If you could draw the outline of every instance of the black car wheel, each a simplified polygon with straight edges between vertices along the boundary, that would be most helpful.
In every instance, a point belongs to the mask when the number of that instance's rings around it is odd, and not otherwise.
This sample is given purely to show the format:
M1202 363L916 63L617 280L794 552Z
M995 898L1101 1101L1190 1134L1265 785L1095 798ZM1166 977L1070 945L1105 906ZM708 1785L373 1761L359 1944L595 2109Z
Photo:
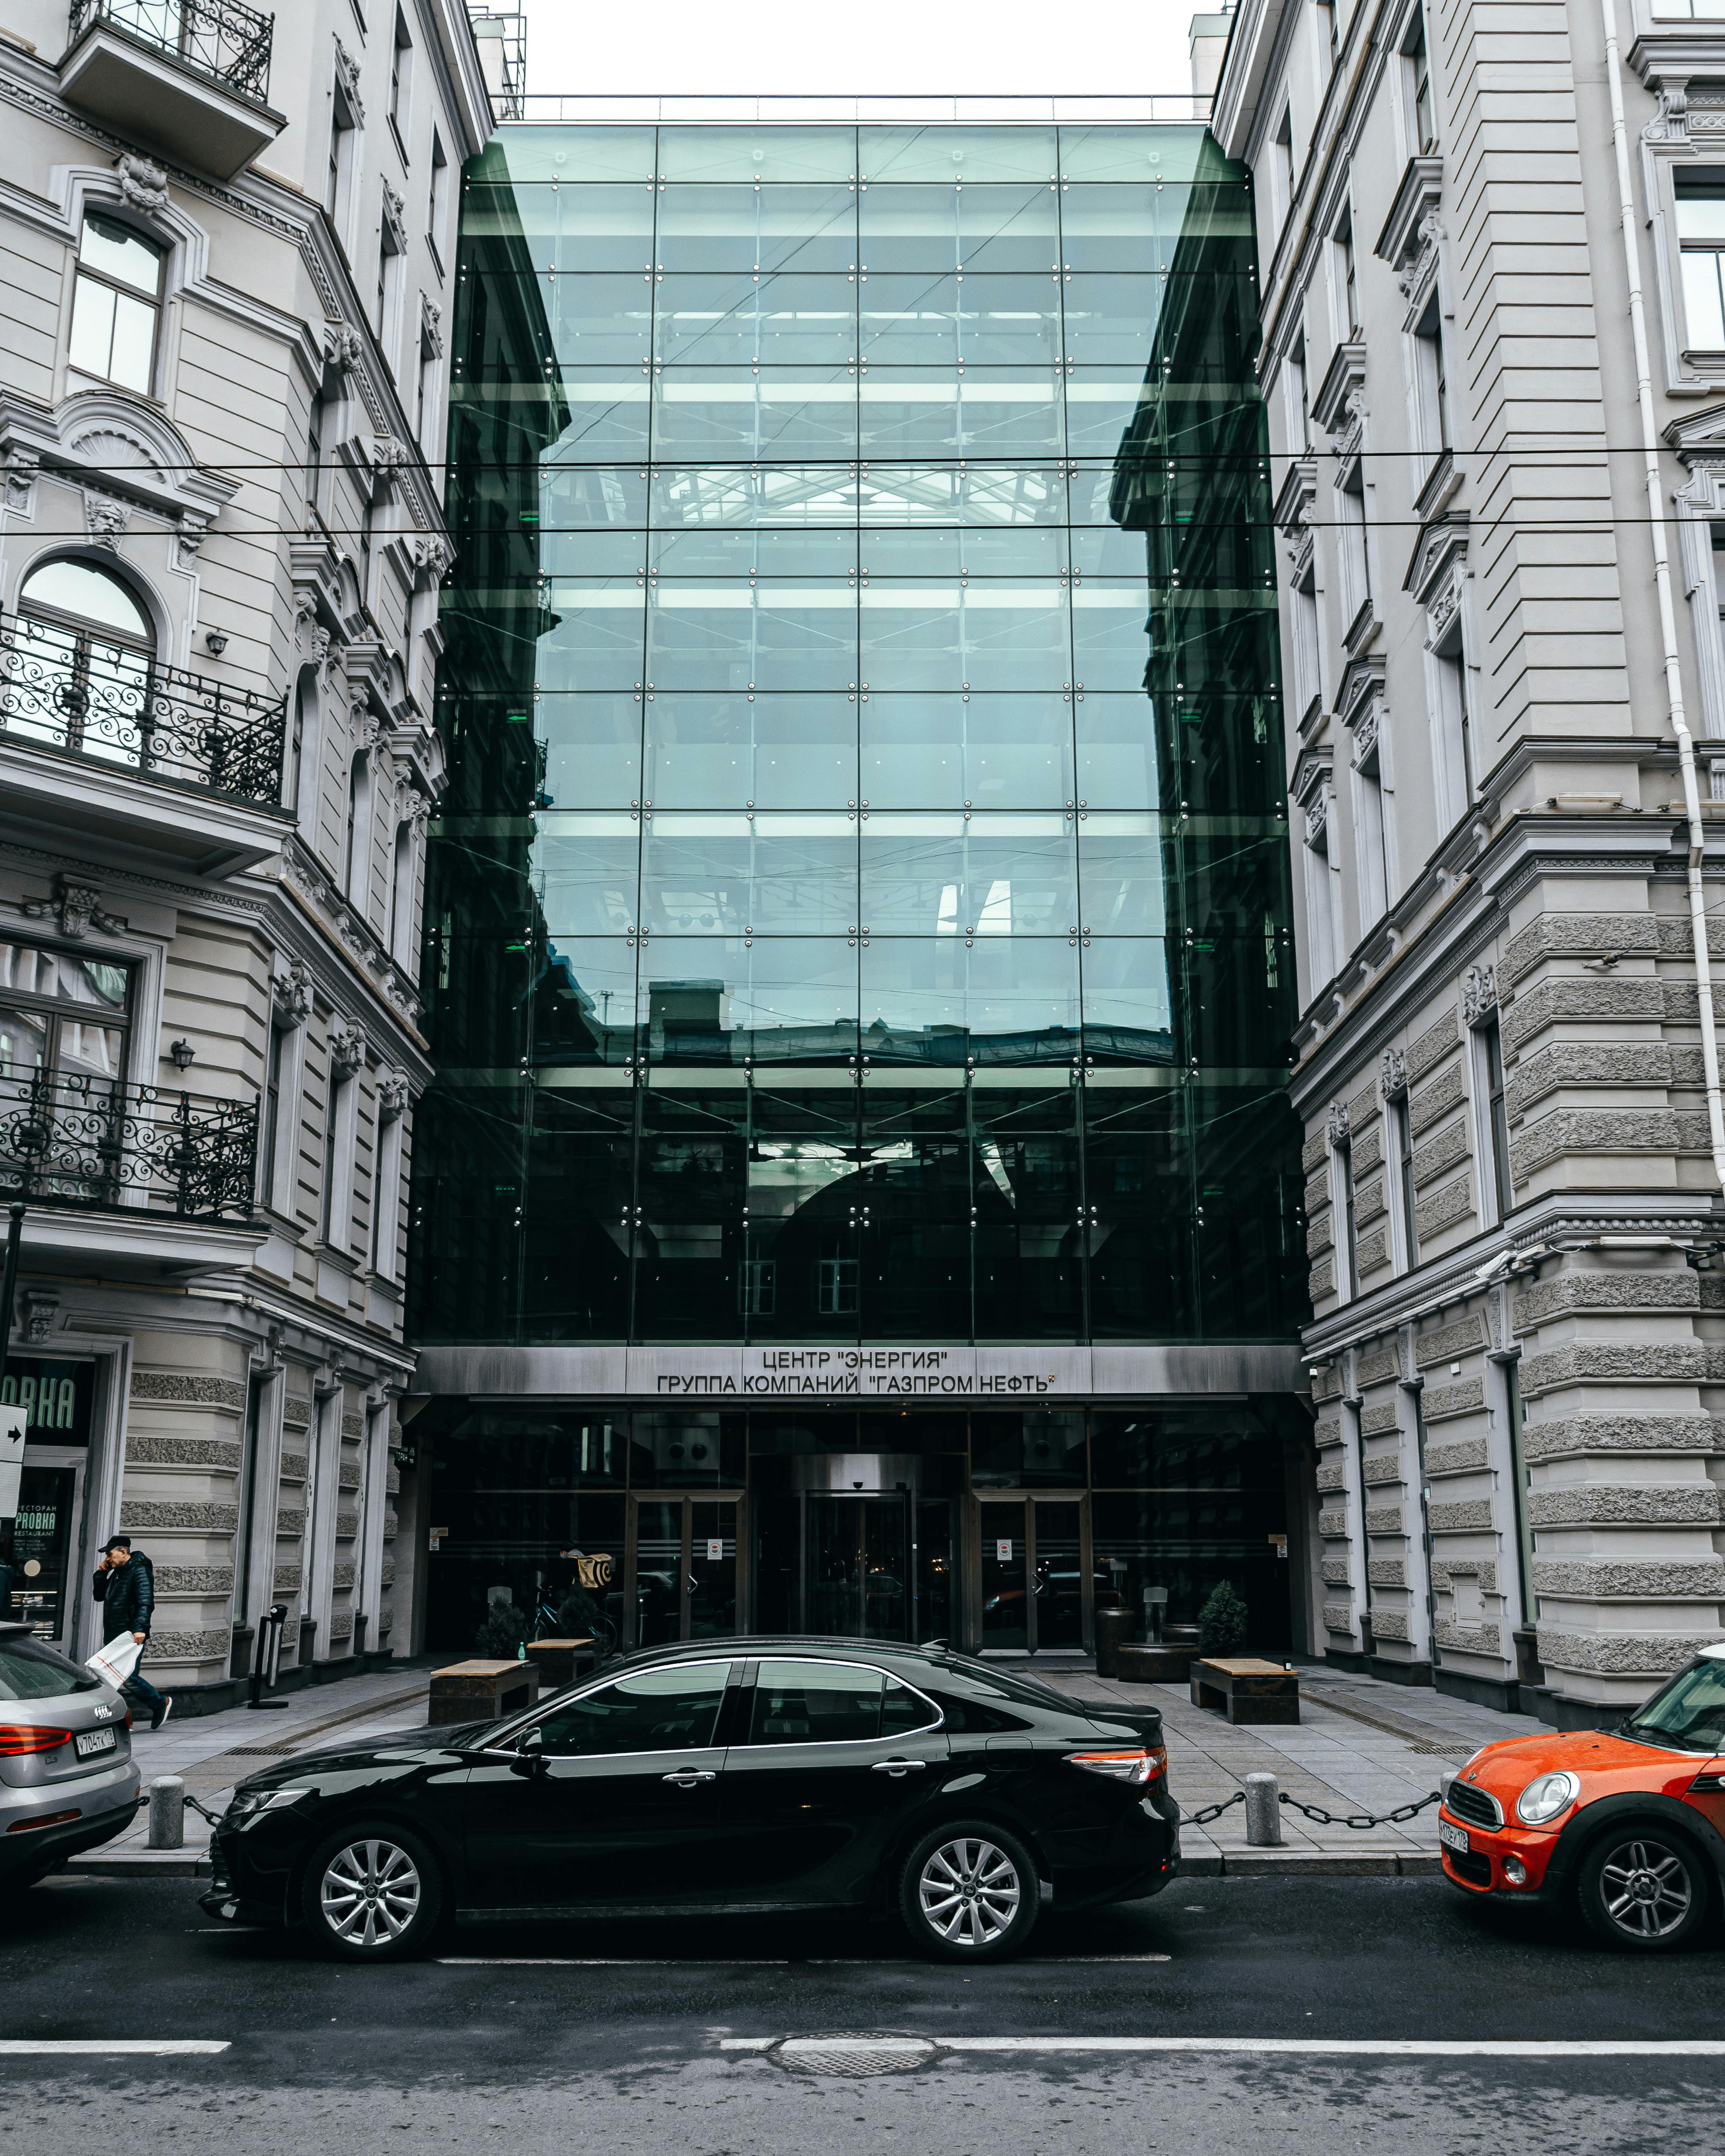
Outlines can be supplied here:
M1595 1934L1616 1948L1638 1952L1669 1950L1688 1940L1704 1922L1710 1898L1704 1861L1687 1839L1660 1824L1630 1824L1604 1835L1584 1853L1579 1867L1578 1888L1581 1913Z
M302 1905L307 1926L326 1949L344 1958L375 1962L404 1958L423 1950L436 1928L443 1901L441 1871L434 1856L417 1836L388 1824L362 1824L331 1835L311 1852L303 1879Z
M899 1904L901 1917L920 1950L933 1957L965 1961L999 1959L1021 1950L1035 1923L1040 1906L1040 1885L1034 1861L1018 1838L989 1823L959 1821L925 1834L908 1854L901 1877Z

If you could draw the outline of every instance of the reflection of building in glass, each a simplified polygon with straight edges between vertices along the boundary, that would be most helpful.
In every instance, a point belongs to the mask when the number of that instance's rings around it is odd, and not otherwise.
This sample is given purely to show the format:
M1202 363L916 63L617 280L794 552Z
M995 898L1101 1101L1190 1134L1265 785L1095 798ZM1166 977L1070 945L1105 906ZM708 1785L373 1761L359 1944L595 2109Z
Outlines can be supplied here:
M1291 1379L1300 1243L1298 1159L1283 1092L1291 1023L1284 798L1266 703L1276 691L1250 219L1240 177L1199 128L506 128L467 182L450 492L459 534L443 691L453 774L427 902L439 1083L419 1125L416 1327L434 1393L528 1395L549 1457L597 1415L544 1399L613 1404L616 1476L565 1481L593 1492L716 1486L679 1435L640 1443L679 1384L722 1391L782 1349L906 1343L952 1350L940 1382L1058 1393L1086 1491L1091 1416L1168 1391L1170 1368L1130 1349L1182 1343L1182 1394L1266 1392ZM867 1460L833 1487L905 1494L910 1537L960 1594L946 1622L969 1637L1002 1603L979 1568L979 1421L1024 1426L1009 1393L991 1416L899 1412L890 1445L821 1419L791 1447L771 1417L735 1415L731 1502L749 1503L738 1620L813 1621L816 1599L871 1627L911 1573L794 1460ZM439 1404L456 1487L480 1491L516 1409ZM1068 1541L1075 1645L1093 1609L1091 1507L1075 1496L1043 1521L1044 1571ZM1281 1526L1280 1423L1266 1405L1253 1474ZM1192 1570L1191 1588L1266 1556L1237 1527ZM647 1540L722 1544L739 1523L697 1537L692 1496ZM1017 1579L1034 1523L988 1541ZM911 1397L870 1367L857 1385Z

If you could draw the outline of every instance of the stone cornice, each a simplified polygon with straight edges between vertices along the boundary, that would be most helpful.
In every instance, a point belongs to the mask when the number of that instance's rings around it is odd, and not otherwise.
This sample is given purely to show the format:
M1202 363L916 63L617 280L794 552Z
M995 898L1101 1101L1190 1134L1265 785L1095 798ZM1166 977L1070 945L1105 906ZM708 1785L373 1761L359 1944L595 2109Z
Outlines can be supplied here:
M1430 155L1410 157L1373 249L1374 254L1398 269L1418 249L1421 222L1440 205L1444 167L1441 157Z

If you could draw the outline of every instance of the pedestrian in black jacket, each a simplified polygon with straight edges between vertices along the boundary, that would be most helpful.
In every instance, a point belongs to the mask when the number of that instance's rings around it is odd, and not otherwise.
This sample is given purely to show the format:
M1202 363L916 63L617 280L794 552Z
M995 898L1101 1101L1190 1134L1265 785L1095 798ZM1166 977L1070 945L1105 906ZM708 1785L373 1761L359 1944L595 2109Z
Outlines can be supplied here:
M146 1553L132 1552L129 1537L119 1535L110 1538L93 1580L94 1599L103 1605L104 1644L127 1633L143 1647L147 1644L154 1609L153 1564ZM172 1712L172 1696L162 1693L142 1676L140 1666L123 1689L150 1711L151 1729L160 1729Z

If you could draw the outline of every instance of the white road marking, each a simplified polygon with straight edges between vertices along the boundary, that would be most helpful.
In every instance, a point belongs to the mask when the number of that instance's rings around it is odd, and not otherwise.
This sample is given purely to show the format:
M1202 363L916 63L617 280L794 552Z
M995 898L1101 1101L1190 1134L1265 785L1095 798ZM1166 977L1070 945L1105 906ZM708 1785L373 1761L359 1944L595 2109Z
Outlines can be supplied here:
M0 2040L0 2057L30 2056L141 2055L146 2056L207 2056L224 2053L231 2046L226 2040Z
M1291 2038L1040 2036L935 2036L928 2040L943 2050L963 2054L1061 2053L1158 2054L1180 2053L1387 2057L1417 2056L1498 2058L1643 2057L1725 2057L1725 2040L1481 2040L1478 2041ZM721 2051L761 2055L787 2039L768 2037L720 2039Z
M436 1957L437 1965L473 1968L545 1967L588 1968L681 1967L749 1969L797 1966L813 1968L916 1968L932 1970L933 1965L921 1959L896 1959L888 1957L822 1958L673 1958L601 1957ZM1027 1958L1014 1965L1034 1968L1057 1968L1074 1965L1162 1964L1173 1958L1165 1953ZM221 1932L234 1936L234 1927L222 1927Z

